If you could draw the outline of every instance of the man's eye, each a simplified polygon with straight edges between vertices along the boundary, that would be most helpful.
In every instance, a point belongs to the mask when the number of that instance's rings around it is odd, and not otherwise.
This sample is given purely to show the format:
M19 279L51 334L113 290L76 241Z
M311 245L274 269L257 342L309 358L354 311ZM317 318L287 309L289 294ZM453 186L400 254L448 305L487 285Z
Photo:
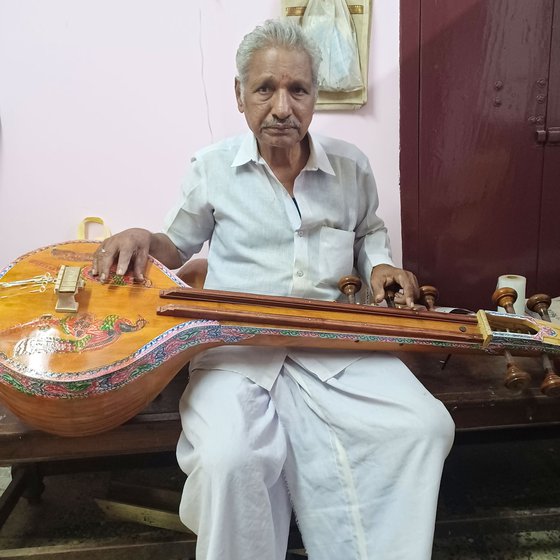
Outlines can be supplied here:
M270 93L271 89L269 86L260 86L257 90L258 93L262 93L265 94Z

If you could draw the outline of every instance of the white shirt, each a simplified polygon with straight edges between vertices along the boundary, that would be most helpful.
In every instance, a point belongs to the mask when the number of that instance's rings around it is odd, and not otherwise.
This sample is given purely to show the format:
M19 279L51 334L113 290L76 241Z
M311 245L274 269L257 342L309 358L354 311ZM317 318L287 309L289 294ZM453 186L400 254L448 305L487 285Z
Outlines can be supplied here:
M383 221L377 216L378 198L375 182L367 157L352 144L330 138L310 135L310 158L294 183L295 203L259 154L255 136L251 133L214 144L197 153L177 204L168 215L164 230L187 260L209 239L208 266L205 288L221 290L332 300L342 298L337 286L339 278L356 271L368 283L372 267L382 263L392 264L388 237ZM225 369L242 373L266 389L271 388L287 355L325 381L365 354L341 351L226 346L208 350L191 360L191 369Z

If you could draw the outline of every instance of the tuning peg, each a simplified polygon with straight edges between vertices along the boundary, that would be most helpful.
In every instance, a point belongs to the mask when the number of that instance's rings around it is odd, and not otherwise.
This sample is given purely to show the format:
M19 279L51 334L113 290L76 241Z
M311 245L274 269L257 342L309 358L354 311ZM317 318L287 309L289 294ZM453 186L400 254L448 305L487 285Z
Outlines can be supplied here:
M435 310L435 305L436 301L439 296L438 290L434 286L428 285L419 287L420 295L420 301L428 310L433 311Z
M504 385L509 389L515 391L522 391L528 388L531 382L531 378L529 374L520 368L515 362L511 354L508 350L504 350L504 356L506 359L506 374L504 378ZM517 292L512 288L505 287L497 289L493 294L492 297L493 304L504 308L508 314L516 314L512 304L517 300Z
M515 311L513 305L517 299L518 295L515 289L508 287L503 287L498 289L493 293L492 297L492 301L496 306L503 307L507 313L515 314Z
M356 303L355 298L356 293L359 292L362 286L362 282L360 278L354 275L348 275L341 278L338 283L338 287L341 292L347 296L348 302L353 304Z
M541 390L545 395L553 397L560 397L560 378L555 371L552 362L547 354L542 353L542 361L545 372L545 377L540 387ZM543 320L550 322L550 318L548 312L551 302L551 297L546 294L539 293L532 296L527 300L527 309L540 315Z

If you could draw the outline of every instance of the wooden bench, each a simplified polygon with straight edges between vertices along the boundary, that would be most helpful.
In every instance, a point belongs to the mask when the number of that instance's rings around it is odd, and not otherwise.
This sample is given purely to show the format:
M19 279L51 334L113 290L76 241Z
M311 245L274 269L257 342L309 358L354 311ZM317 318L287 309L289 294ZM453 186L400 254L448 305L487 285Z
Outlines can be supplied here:
M0 498L0 528L20 497L29 491L31 497L40 495L42 477L52 473L84 470L111 469L116 465L124 467L129 459L137 466L158 460L173 463L175 447L180 431L178 401L187 381L187 369L179 373L156 400L143 412L127 423L109 432L94 436L79 438L64 438L44 433L25 426L5 408L0 406L0 466L12 467L12 482ZM520 363L533 377L533 385L524 395L514 395L503 386L505 363L503 357L422 353L402 353L401 357L429 390L446 405L456 422L458 443L474 439L513 437L547 437L560 435L560 401L541 394L538 387L543 376L540 360L532 358L521 359ZM161 556L171 558L179 549L186 555L194 552L194 539L188 535L180 536L172 542L159 543ZM83 558L96 558L96 551L90 550ZM146 558L158 558L148 546ZM135 550L135 559L145 557ZM0 558L17 558L4 555L0 552Z
M178 401L187 383L188 375L186 369L179 373L160 395L140 414L125 424L111 431L92 436L76 438L66 438L45 433L25 426L10 412L0 405L0 466L9 466L12 470L12 481L0 498L0 529L5 522L20 498L24 496L36 502L41 496L43 477L54 474L119 469L143 466L175 464L175 448L180 432L180 420L178 412ZM98 542L85 546L47 546L44 550L28 549L0 551L0 559L32 558L83 558L89 560L100 558L126 558L133 557L137 560L157 560L161 558L186 558L190 553L194 558L195 540L193 535L177 533L176 537L160 542L137 542L134 546L117 543L102 545Z

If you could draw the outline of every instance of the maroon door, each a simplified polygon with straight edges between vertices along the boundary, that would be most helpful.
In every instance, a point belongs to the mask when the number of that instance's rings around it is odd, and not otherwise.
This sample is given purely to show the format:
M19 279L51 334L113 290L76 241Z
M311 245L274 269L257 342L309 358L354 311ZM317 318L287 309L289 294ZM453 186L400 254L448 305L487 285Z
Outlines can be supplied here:
M555 296L560 295L560 2L557 1L554 7L553 34L552 38L550 68L546 118L544 129L544 153L543 179L541 213L541 225L539 245L537 276L537 290Z
M553 38L553 17L560 22L560 0L401 0L401 188L404 266L417 274L421 283L431 283L440 289L440 304L473 308L492 308L491 298L498 276L504 274L520 274L527 277L527 293L546 290L554 296L560 294L560 231L555 213L560 207L559 171L560 143L554 144L554 122L560 123L560 48L558 24Z

